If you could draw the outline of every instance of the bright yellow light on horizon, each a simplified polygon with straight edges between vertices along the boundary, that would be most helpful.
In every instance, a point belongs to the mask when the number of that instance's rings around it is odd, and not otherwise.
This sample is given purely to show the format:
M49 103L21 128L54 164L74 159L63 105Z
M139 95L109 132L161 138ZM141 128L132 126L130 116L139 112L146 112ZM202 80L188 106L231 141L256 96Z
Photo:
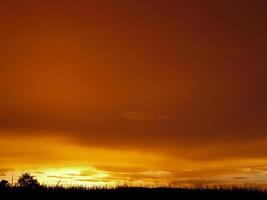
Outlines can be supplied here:
M36 177L41 183L49 185L54 185L67 186L65 187L72 186L88 186L86 187L102 186L106 185L110 186L116 183L113 181L107 182L101 180L110 176L106 173L92 168L78 167L76 168L71 168L51 169L47 169L40 173L35 175ZM90 172L90 175L86 175L85 172Z
M105 186L112 187L125 184L140 186L167 186L170 184L173 186L179 186L183 185L190 186L201 183L212 183L217 184L216 179L226 184L243 184L245 179L249 183L263 182L262 175L266 173L263 169L266 163L266 159L240 159L236 160L202 161L182 160L167 154L156 152L141 152L136 150L126 149L107 149L77 145L66 138L33 136L31 137L15 137L7 136L1 138L0 143L2 149L0 153L0 179L5 179L14 183L23 172L30 172L42 184L48 185L75 186L87 186L85 187ZM13 135L8 132L4 135ZM239 180L235 177L241 177Z
M131 150L123 150L107 149L92 147L84 147L71 143L66 138L54 137L56 138L48 137L17 137L8 136L1 139L0 144L5 150L0 153L0 162L6 164L0 167L7 169L0 177L0 179L7 179L11 182L12 176L14 183L23 172L30 172L41 184L50 185L55 185L59 184L63 186L79 185L84 186L108 186L113 187L117 185L131 183L133 178L138 174L142 177L142 170L160 167L164 161L162 156L157 154L140 152ZM143 180L137 180L138 183L143 183ZM118 166L122 171L115 170ZM13 135L10 131L8 135Z

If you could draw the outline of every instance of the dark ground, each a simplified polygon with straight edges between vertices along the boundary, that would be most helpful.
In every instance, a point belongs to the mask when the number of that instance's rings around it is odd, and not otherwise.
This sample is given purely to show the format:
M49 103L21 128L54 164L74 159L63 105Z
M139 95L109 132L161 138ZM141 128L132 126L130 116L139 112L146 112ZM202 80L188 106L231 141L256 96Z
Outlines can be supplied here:
M238 199L262 200L267 199L267 193L254 189L189 189L167 188L127 188L105 189L96 189L74 188L69 188L67 189L59 187L57 188L43 188L27 189L16 187L8 188L0 188L0 199L9 199L15 197L18 199L30 198L39 199L45 198L66 199L70 198L79 199L94 199L103 198L107 199L114 198L132 199L130 198L138 199L142 198L153 199L157 198L162 199L212 199L216 200L225 199L227 200L232 199Z

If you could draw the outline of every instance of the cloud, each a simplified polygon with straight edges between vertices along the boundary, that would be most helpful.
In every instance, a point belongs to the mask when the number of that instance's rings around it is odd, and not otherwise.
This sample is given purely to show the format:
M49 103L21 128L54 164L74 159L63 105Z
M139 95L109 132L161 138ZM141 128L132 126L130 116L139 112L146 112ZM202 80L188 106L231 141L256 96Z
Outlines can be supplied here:
M106 173L110 175L110 179L115 180L129 180L127 181L133 180L137 181L138 180L150 180L165 179L172 176L172 173L168 171L160 170L148 170L144 168L136 167L124 167L112 166L108 166L102 165L104 166L95 166L96 169L105 171Z
M144 171L146 169L139 167L123 167L119 166L105 165L95 165L97 166L93 166L98 170L104 171L115 174L118 173L139 173Z
M46 174L44 172L36 171L32 173L40 175Z
M122 117L127 119L134 120L149 121L162 120L166 120L171 118L171 116L167 115L163 115L157 114L150 112L126 112L122 114Z
M140 174L150 177L160 178L165 177L165 178L171 175L171 172L167 171L163 171L160 170L156 171L145 171Z
M98 159L98 164L114 163L118 165L134 157L138 169L106 167L107 171L114 174L122 173L142 177L151 177L163 174L156 171L169 171L162 166L169 162L174 163L178 169L180 164L176 159L187 159L191 161L204 162L232 159L265 159L267 153L266 118L267 120L266 66L265 23L267 16L265 9L266 0L261 6L257 1L251 1L240 9L238 2L223 1L216 15L218 19L213 17L216 1L209 1L205 4L193 3L188 4L182 1L166 1L160 5L142 0L142 6L136 6L134 1L124 1L129 12L118 4L92 3L88 1L67 1L63 4L53 1L23 2L19 0L1 2L0 24L4 24L5 29L0 31L0 89L1 93L0 104L0 163L11 167L42 165L69 165L74 162L83 165ZM138 168L148 161L147 151L165 157L163 165L151 162L142 169ZM118 151L113 155L88 151L91 147ZM127 157L128 151L142 152ZM58 16L58 8L67 11ZM89 175L95 173L88 171L80 175ZM24 23L27 18L27 26L15 26ZM12 134L15 139L4 138ZM52 140L42 140L43 135ZM143 13L143 8L148 6L147 12ZM47 9L52 16L47 18ZM72 141L65 145L66 140ZM53 138L59 136L59 141Z
M61 176L50 176L50 175L46 177L51 178L56 178L60 179L67 178L71 178L73 177L69 177L63 176L65 177Z
M6 176L8 172L12 171L14 169L8 168L0 168L0 176ZM0 155L1 157L1 153Z
M12 171L12 169L8 168L3 168L1 169L0 170L0 176L6 176L6 173L10 171Z
M85 178L87 179L75 179L72 181L86 182L91 182L95 183L102 182L108 183L113 179L100 178L102 179L91 179Z

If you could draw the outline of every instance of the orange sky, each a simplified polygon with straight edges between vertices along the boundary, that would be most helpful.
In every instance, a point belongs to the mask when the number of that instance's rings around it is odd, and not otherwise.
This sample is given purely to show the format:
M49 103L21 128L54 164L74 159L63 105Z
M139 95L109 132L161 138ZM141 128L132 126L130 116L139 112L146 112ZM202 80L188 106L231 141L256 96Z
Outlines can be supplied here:
M126 183L155 185L204 184L267 184L267 129L266 125L267 101L266 87L267 17L265 0L227 0L222 2L189 0L99 1L73 0L0 0L0 147L0 178L9 179L24 171L30 171L45 183L54 184L61 178L64 184L80 184L93 185Z

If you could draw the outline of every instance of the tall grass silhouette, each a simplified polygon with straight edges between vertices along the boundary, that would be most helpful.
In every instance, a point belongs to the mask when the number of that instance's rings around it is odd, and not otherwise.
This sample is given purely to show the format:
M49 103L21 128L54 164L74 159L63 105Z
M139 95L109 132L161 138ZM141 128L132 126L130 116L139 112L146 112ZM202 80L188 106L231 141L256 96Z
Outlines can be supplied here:
M182 188L160 187L151 188L141 187L133 187L126 185L119 186L111 188L109 187L85 187L79 186L63 187L58 184L55 186L42 185L32 176L28 173L23 173L19 178L16 184L12 185L5 180L0 181L0 198L6 195L10 197L13 195L36 195L36 197L51 197L59 195L61 197L67 197L71 196L78 197L98 197L103 196L109 197L114 196L135 197L137 198L142 197L156 198L160 197L164 199L168 198L187 199L232 199L248 199L255 200L259 199L262 200L267 199L267 193L263 190L257 188L249 187L235 187L225 188L220 186L211 188L207 187L203 188Z

